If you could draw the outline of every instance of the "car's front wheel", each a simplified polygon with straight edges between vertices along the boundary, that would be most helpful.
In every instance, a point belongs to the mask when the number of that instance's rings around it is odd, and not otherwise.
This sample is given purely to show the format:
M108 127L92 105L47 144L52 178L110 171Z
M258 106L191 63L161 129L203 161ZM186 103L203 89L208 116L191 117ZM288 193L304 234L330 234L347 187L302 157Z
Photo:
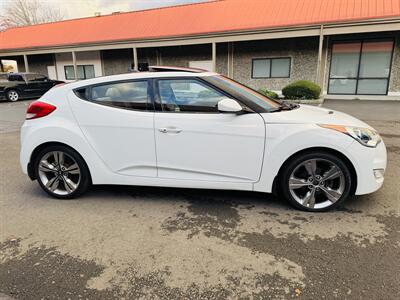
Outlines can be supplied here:
M288 200L290 204L299 209L309 211L326 211L338 206L341 203L349 196L351 187L351 174L349 168L343 160L333 154L326 152L313 152L303 153L292 158L285 166L280 179L280 185L283 196Z
M15 102L19 100L20 98L19 92L16 90L8 90L6 93L6 97L8 101Z
M36 157L34 164L37 179L43 190L52 196L59 199L72 199L84 193L89 187L91 182L90 175L88 168L82 157L75 151L67 147L60 145L55 145L43 149Z

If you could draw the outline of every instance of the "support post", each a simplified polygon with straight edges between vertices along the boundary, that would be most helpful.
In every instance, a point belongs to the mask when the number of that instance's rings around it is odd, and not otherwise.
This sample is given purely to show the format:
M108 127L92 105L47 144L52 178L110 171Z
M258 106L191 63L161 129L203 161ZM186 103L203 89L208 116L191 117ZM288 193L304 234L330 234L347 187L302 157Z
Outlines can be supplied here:
M228 42L227 65L227 75L229 78L233 78L233 49L234 43L232 42Z
M323 25L321 25L320 30L319 42L318 55L317 71L316 78L316 83L317 83L321 86L322 84L321 79L322 75L321 77L323 67L322 64L323 64L322 55L324 40L323 29Z
M162 64L161 55L161 51L160 49L156 49L156 64L159 66L163 65Z
M134 71L138 71L138 60L137 49L135 46L133 49L133 59L134 67Z
M23 57L24 58L25 72L29 72L29 67L27 55L24 54Z
M74 74L75 80L78 80L78 76L77 65L76 55L75 51L72 51L72 57L74 70Z
M325 45L323 49L322 63L321 72L321 77L320 75L321 81L321 90L323 94L325 90L326 77L326 73L328 62L328 56L329 40L329 36L327 36L325 40Z
M4 68L1 58L0 61L0 72L4 72Z
M212 44L212 71L215 72L216 72L216 44L214 41Z

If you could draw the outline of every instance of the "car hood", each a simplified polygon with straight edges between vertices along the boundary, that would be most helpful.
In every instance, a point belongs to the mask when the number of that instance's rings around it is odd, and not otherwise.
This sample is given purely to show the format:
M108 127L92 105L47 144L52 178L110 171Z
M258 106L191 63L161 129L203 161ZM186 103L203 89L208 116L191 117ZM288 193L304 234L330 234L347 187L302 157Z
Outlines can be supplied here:
M279 112L267 113L263 113L261 114L267 124L328 124L361 127L367 128L371 128L368 124L356 118L344 113L329 109L319 107L315 106L305 105L300 105L299 107L291 110L284 110Z

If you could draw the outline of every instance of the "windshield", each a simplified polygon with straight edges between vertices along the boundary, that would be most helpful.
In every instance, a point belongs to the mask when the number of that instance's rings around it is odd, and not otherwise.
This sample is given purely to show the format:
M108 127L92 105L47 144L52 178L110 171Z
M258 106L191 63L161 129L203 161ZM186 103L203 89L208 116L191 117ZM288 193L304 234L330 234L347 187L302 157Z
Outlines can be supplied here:
M246 86L224 76L220 75L216 76L208 76L203 78L207 81L221 89L227 92L236 98L243 101L246 105L249 102L254 105L248 105L252 108L257 105L258 110L265 111L269 111L274 110L280 107L279 103L269 98Z

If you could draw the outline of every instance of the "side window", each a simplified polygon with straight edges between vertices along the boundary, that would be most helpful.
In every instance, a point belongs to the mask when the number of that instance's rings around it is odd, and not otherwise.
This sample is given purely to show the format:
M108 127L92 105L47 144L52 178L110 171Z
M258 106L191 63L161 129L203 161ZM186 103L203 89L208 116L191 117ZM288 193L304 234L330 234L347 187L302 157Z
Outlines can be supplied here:
M40 81L43 82L47 80L47 77L43 75L37 74L39 75L36 75L35 79L36 81Z
M26 78L28 82L32 82L36 81L36 75L34 74L28 74L27 73Z
M158 82L158 87L163 111L184 112L218 112L217 106L219 101L227 97L226 96L214 89L201 82L194 79L160 79Z
M24 81L23 77L20 75L9 75L9 81Z
M93 102L105 105L123 108L127 109L144 110L149 110L149 100L148 81L136 81L134 82L125 82L113 83L95 86L91 87L91 93L89 99Z

